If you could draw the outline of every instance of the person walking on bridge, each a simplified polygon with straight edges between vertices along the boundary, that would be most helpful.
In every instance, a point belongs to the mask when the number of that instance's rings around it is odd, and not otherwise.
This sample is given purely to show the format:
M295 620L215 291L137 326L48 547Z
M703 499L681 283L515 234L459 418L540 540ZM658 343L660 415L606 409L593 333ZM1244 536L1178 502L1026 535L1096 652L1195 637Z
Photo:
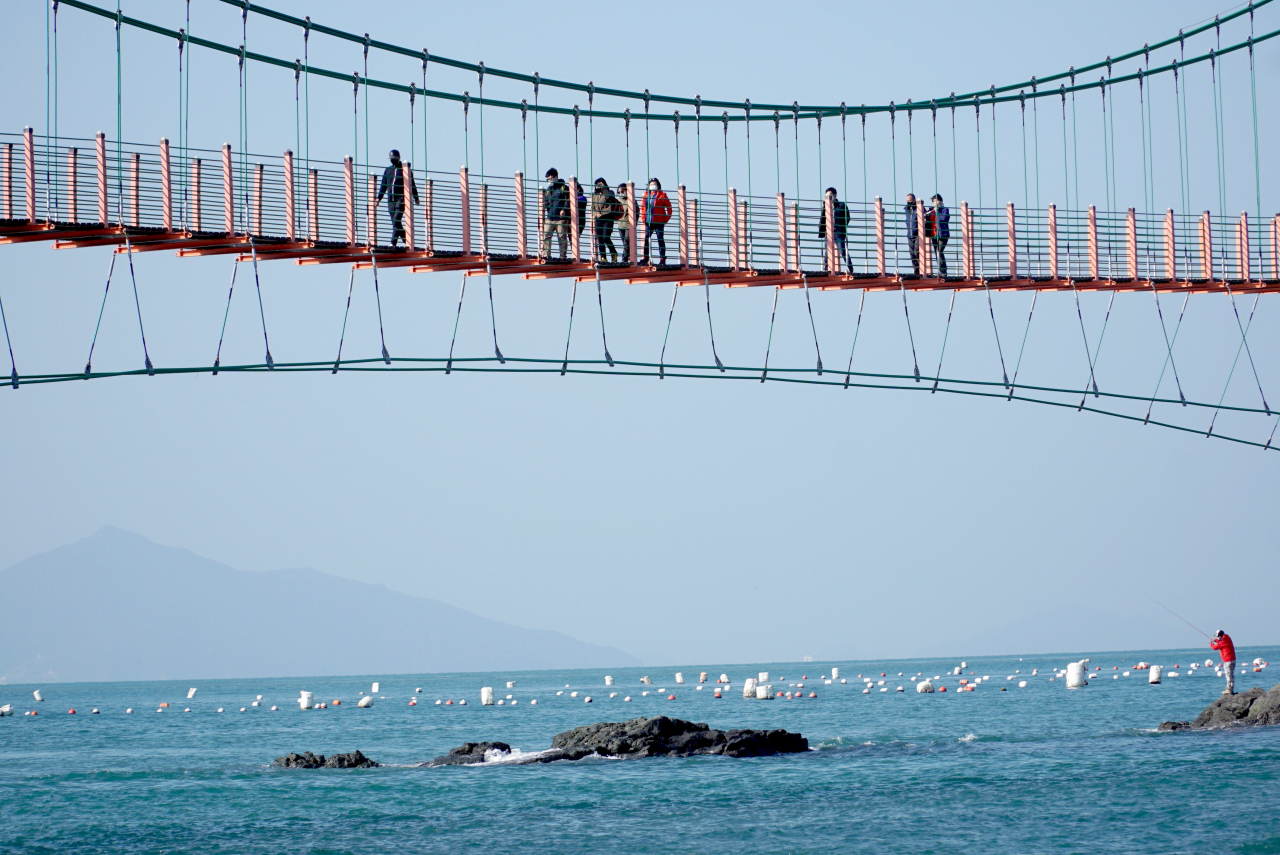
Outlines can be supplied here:
M1234 647L1231 637L1220 629L1211 642L1210 647L1220 653L1222 664L1222 669L1225 673L1226 681L1226 688L1222 694L1227 695L1234 695L1235 671L1236 659Z
M645 265L650 263L650 236L656 238L659 255L659 266L665 266L665 243L664 230L672 215L672 207L668 196L662 191L660 181L656 177L650 179L649 188L642 198L641 206L643 214L645 229L643 248L641 255L640 264Z
M919 250L920 226L922 225L919 221L917 201L913 193L907 193L904 209L906 232L910 258L914 274L918 275L920 271Z
M393 230L391 245L395 247L399 239L407 239L403 224L403 217L405 209L405 173L398 149L389 152L390 165L384 169L377 198L375 204L380 203L385 195L387 199L387 207ZM409 171L409 189L416 205L420 202L415 180Z
M926 215L926 235L932 240L932 251L936 254L940 277L947 277L947 267L944 254L945 249L950 237L950 230L949 226L950 212L943 202L943 197L939 194L935 193L931 200L932 206Z
M828 187L825 192L825 196L831 200L833 212L833 236L837 251L837 259L842 259L847 271L852 271L851 259L848 254L847 237L849 218L848 205L838 199L837 190L833 187ZM818 229L819 239L825 242L827 232L826 217L826 208L825 201L820 213ZM824 270L827 270L827 259L824 251Z
M543 227L540 250L540 258L545 261L550 259L551 241L554 234L558 239L560 260L565 261L569 240L570 192L568 186L558 175L558 170L550 167L544 176L548 183L543 192Z

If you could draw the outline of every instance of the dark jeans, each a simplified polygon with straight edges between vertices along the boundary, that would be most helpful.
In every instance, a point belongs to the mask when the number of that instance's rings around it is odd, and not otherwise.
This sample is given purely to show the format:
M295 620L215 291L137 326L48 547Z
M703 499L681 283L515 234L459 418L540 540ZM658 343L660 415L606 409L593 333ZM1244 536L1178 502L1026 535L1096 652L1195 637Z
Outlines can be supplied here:
M908 236L909 251L913 272L918 275L920 271L918 237L914 236Z
M652 236L656 238L659 254L659 265L665 265L665 241L664 234L665 224L648 224L646 231L640 263L645 264L649 263L650 257L650 237Z
M950 238L942 237L933 237L934 250L938 260L939 274L943 277L947 276L947 268L944 251Z
M397 240L406 238L405 232L403 226L403 218L405 207L403 198L398 199L388 196L387 208L392 226L392 245L396 244Z
M847 241L847 235L842 235L837 233L834 237L837 253L837 258L842 259L845 266L845 273L852 273L852 265L851 260L848 254ZM824 257L823 267L824 271L828 269L827 259L824 251ZM836 266L839 267L839 261Z
M618 235L622 250L622 263L626 264L630 263L630 230L623 225L618 228ZM624 224L628 221L624 219L619 221L620 224Z
M597 252L597 256L600 261L608 261L609 257L606 253L612 254L613 259L616 260L617 252L611 237L614 226L614 220L598 219L594 223Z

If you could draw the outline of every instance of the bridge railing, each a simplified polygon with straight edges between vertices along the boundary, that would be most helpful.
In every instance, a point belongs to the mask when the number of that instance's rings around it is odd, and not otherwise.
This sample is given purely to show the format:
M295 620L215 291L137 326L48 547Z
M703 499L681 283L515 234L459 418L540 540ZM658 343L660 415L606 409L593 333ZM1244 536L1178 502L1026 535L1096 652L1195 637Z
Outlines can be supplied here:
M168 143L116 145L103 137L51 141L30 132L0 135L0 216L8 230L56 225L58 229L126 226L131 232L185 239L252 238L264 245L290 243L304 247L387 247L393 236L387 201L376 202L383 169L355 163L239 153L226 146L218 150L177 149ZM1264 220L1241 216L1062 209L978 208L962 203L951 207L950 236L944 251L948 277L996 281L1255 281L1280 279L1280 216ZM828 226L826 201L739 193L703 193L677 188L668 191L674 213L665 230L667 264L761 275L804 272L816 276L831 272L858 277L938 277L941 272L928 205L847 202L846 252L839 252L837 225ZM537 257L542 229L541 188L527 178L423 170L409 166L419 199L406 192L405 239L416 250L472 256ZM569 255L583 261L612 261L596 257L590 187L586 187L577 247ZM636 188L637 250L641 254L645 228L640 204L644 188Z

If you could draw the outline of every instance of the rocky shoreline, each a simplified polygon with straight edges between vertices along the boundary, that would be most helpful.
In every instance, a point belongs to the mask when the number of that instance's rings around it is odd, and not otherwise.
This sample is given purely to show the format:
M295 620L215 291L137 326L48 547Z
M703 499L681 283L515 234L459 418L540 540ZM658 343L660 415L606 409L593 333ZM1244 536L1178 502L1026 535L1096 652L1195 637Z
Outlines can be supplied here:
M423 767L471 765L493 760L502 760L514 765L580 760L593 755L613 757L685 757L699 755L719 755L733 757L761 757L804 752L809 748L808 741L800 734L780 729L766 730L741 729L715 730L705 724L659 716L614 723L603 722L566 731L553 737L551 748L526 754L514 751L510 745L501 741L468 742L433 760L418 764ZM380 765L358 751L326 757L309 752L288 754L274 759L274 765L288 769L344 769L373 768Z
M1269 690L1256 687L1246 692L1232 695L1223 695L1208 706L1192 721L1165 721L1157 728L1162 732L1272 725L1280 725L1280 683Z

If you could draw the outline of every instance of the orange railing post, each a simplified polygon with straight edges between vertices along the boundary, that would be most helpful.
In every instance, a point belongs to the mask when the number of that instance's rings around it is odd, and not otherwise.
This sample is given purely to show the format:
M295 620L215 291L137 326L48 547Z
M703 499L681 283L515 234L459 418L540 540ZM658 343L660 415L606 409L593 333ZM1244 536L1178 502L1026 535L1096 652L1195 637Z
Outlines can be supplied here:
M459 169L460 183L461 211L462 225L462 251L464 255L471 255L471 231L469 173L465 166Z
M1047 224L1049 251L1049 274L1052 279L1059 279L1059 251L1057 231L1057 214L1055 204L1049 204L1047 211Z
M1099 279L1099 250L1096 211L1096 206L1090 205L1088 209L1087 222L1089 273L1090 278L1095 280Z
M109 221L108 182L105 135L99 131L95 138L95 148L97 171L98 221L105 226Z
M222 148L223 182L224 212L224 231L229 235L235 233L234 220L234 191L232 165L231 148L229 144L224 144Z
M580 230L578 224L579 209L578 196L579 185L575 176L571 176L568 183L570 199L569 213L570 221L569 227L573 262L581 262L580 239Z
M285 177L285 203L286 237L289 242L294 242L296 238L296 203L294 165L292 151L285 150L283 158Z
M785 194L778 192L777 197L778 250L778 262L780 270L784 273L789 272L787 240Z
M729 267L733 270L739 270L739 237L736 189L729 187L727 199L729 251Z
M202 211L201 182L202 162L199 158L192 160L191 171L190 205L187 228L193 231L198 232L202 230Z
M1007 232L1008 270L1011 279L1016 279L1018 275L1018 262L1015 205L1008 201L1006 208Z
M1166 210L1164 221L1164 272L1167 279L1176 280L1176 254L1174 213L1172 208Z
M679 254L681 267L687 267L689 263L689 239L687 195L685 185L681 184L677 187L678 199L678 213L680 221L679 230Z
M1210 211L1204 211L1200 219L1200 248L1202 277L1210 281L1214 279L1212 244L1212 227Z
M878 275L883 276L887 275L885 239L885 224L883 203L881 197L877 196L875 200L875 219L877 254L877 267Z
M73 147L68 149L67 168L68 202L68 217L70 222L78 222L78 149Z
M402 163L402 173L404 190L403 215L405 246L410 251L416 250L416 240L415 215L413 193L414 186L411 163L406 161Z
M344 176L345 206L346 222L346 242L350 245L355 245L357 241L357 232L355 204L354 161L352 157L348 156L343 160Z
M1137 241L1136 212L1134 208L1130 207L1127 212L1126 223L1126 244L1127 252L1126 264L1129 277L1135 279L1139 279Z
M523 172L517 171L515 175L516 232L517 244L517 256L523 259L528 257L525 193Z
M35 189L36 185L33 128L27 127L23 131L24 149L24 167L25 179L24 183L26 219L30 225L36 223L36 200Z
M168 138L161 138L160 144L161 187L162 203L162 223L165 231L172 231L172 188L170 158L170 147Z

